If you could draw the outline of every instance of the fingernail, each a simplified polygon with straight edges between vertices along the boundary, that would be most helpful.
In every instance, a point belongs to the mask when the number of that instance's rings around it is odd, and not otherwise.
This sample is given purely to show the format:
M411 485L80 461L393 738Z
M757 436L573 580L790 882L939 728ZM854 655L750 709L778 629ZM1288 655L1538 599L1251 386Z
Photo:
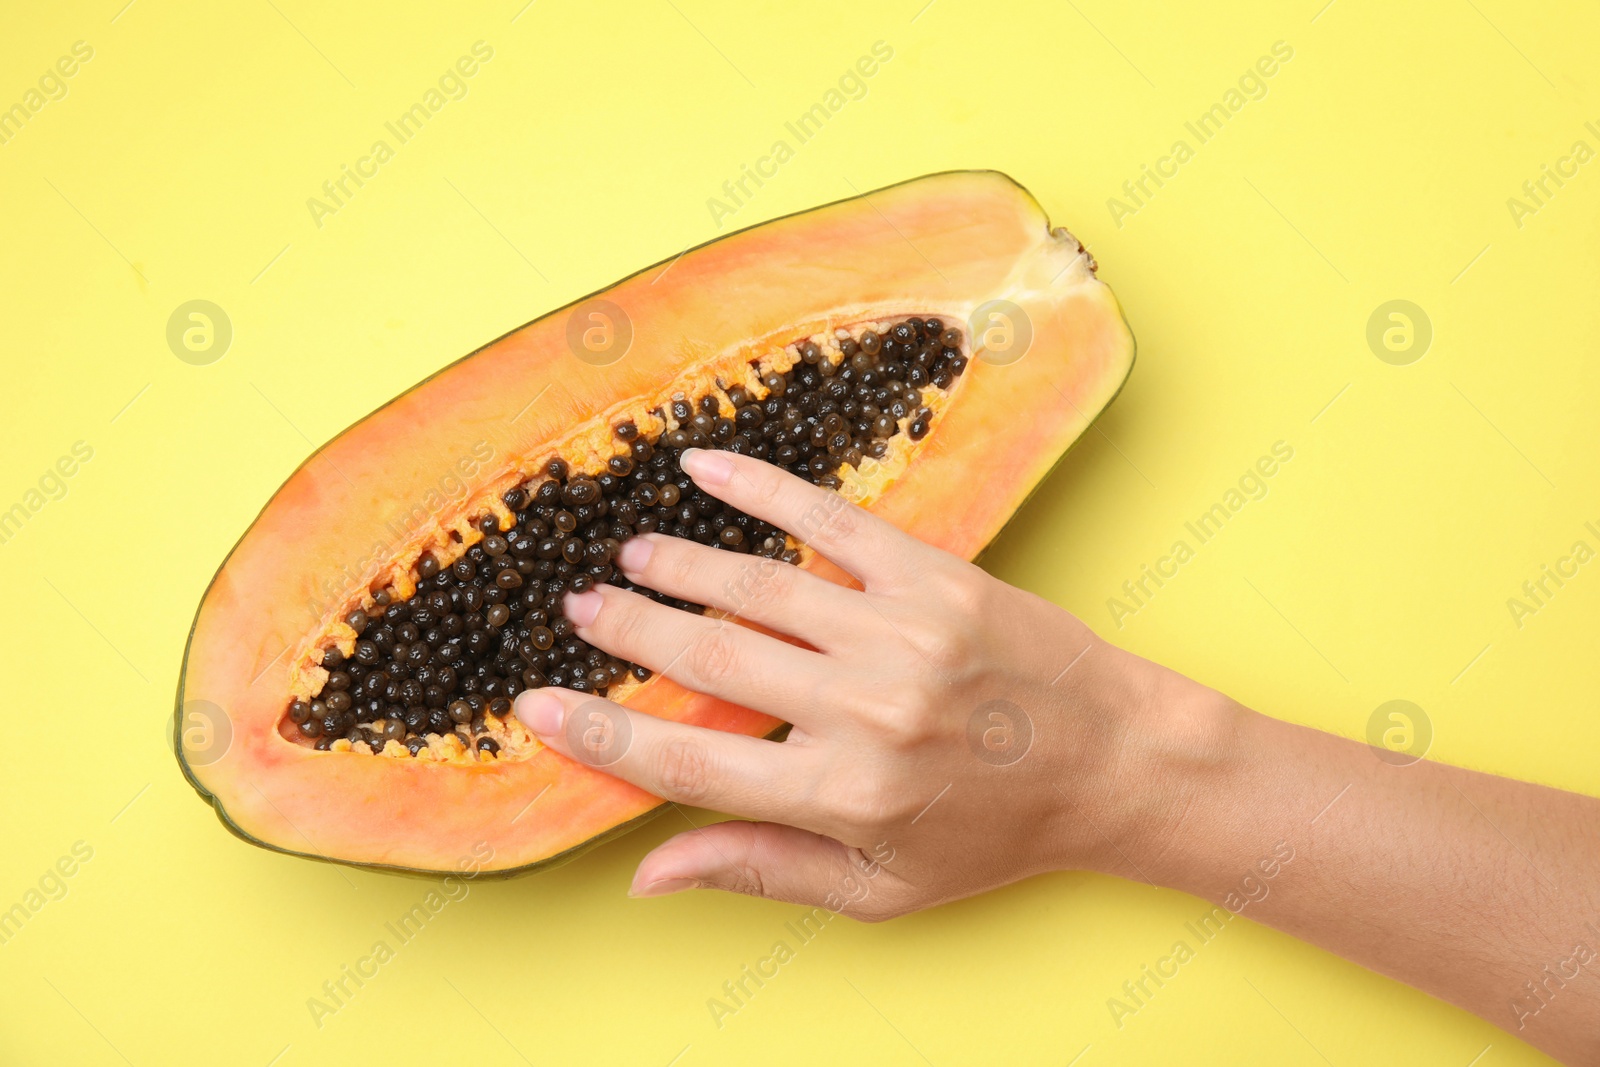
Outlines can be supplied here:
M697 887L699 883L695 879L687 878L667 878L651 882L641 887L630 887L628 895L635 898L656 897L679 892Z
M558 697L541 690L532 690L519 695L515 701L514 710L518 719L534 733L542 737L553 736L560 731L564 715L564 706Z
M733 472L733 465L727 457L719 452L697 448L692 448L685 451L680 458L680 466L697 483L704 487L715 487L724 485L731 479Z
M626 573L635 574L642 572L652 555L654 548L653 542L648 537L633 537L624 542L616 552L615 560L619 568Z
M602 605L602 595L595 591L586 592L566 595L563 602L563 610L572 623L578 627L586 627L593 623Z

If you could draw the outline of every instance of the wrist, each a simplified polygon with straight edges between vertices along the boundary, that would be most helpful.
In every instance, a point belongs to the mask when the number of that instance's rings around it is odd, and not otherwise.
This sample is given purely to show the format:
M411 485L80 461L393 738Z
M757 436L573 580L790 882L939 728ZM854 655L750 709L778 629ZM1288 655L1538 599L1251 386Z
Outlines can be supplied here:
M1117 816L1106 830L1108 866L1097 869L1171 888L1187 889L1203 881L1216 834L1214 812L1233 809L1225 802L1242 760L1253 712L1221 693L1140 657L1125 653L1131 662L1127 668L1132 678L1117 759L1111 765L1112 778L1101 786L1114 801Z

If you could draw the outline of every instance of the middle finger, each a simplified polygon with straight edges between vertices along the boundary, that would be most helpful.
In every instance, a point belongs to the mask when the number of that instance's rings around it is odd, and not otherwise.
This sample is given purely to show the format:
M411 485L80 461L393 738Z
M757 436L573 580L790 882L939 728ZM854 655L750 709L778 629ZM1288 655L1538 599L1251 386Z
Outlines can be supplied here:
M650 534L629 538L618 551L615 562L629 580L691 603L703 604L802 640L825 653L860 645L877 616L867 610L861 593L777 560L715 549L681 538Z
M757 632L728 619L714 619L673 608L607 583L584 593L566 595L564 609L581 639L612 654L643 665L691 689L762 711L803 727L816 724L827 708L837 703L823 690L839 684L840 670L823 655Z

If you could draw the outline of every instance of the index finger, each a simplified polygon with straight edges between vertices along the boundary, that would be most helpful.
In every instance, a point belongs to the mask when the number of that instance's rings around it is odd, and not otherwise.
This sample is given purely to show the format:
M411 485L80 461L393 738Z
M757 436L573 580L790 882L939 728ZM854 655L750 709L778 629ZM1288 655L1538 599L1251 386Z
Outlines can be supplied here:
M815 821L807 816L805 799L816 776L815 750L678 722L636 711L601 698L556 687L520 693L514 704L517 717L547 746L574 760L628 782L666 800L764 820L803 825Z
M857 578L869 592L904 584L926 569L926 555L934 550L839 495L757 459L727 451L690 448L681 454L680 465L702 490L744 512L771 523L805 543Z

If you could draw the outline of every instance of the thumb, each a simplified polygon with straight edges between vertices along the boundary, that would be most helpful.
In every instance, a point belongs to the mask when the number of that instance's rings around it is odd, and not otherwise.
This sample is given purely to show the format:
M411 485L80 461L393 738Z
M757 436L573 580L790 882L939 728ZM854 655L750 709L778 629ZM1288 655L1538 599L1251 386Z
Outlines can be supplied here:
M798 904L819 905L838 912L848 909L864 919L862 905L891 875L860 852L833 839L787 825L733 820L714 824L678 835L656 848L641 861L629 893L639 897L664 895L692 888L711 888Z

